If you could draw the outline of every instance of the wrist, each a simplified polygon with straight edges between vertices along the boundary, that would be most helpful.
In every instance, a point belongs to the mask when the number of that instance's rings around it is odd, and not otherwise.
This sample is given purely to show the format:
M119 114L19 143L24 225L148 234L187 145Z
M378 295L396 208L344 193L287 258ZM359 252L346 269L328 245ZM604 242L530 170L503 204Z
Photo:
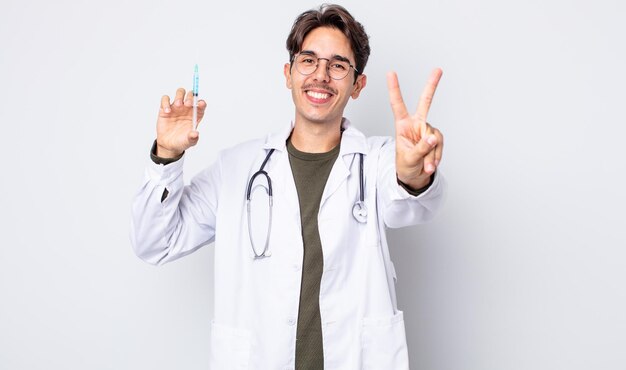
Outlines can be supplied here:
M422 177L414 179L406 179L399 177L401 176L396 175L397 177L397 181L402 184L406 187L414 191L428 187L428 186L431 182L432 175L424 177Z
M151 148L150 153L150 157L152 161L156 164L165 165L175 162L182 158L182 153L180 156L171 158L166 158L157 156L157 141L155 140Z
M435 173L434 173L428 177L425 185L418 187L414 187L420 185L409 185L401 181L398 175L396 173L396 177L398 185L400 186L406 191L410 194L414 196L418 196L423 193L427 191L433 183L435 177Z
M181 152L173 151L163 147L157 142L155 155L161 158L171 159L180 157L183 153L184 152Z

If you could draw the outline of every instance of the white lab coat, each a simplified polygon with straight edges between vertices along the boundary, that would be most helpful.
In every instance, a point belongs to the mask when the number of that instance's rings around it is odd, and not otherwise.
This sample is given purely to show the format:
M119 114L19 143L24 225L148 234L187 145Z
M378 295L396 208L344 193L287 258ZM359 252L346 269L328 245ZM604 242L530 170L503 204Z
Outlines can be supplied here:
M183 184L183 159L165 166L149 163L144 182L133 203L132 212L131 241L137 256L151 264L163 264L191 253L203 245L215 242L215 287L214 316L211 329L211 369L294 369L294 363L303 253L298 197L286 149L286 141L292 129L291 125L265 139L243 143L222 152L214 164L194 177L188 187ZM429 190L414 198L397 184L395 172L395 142L389 137L366 137L345 119L338 159L332 168L321 199L318 220L324 260L319 300L322 328L325 369L408 369L408 356L402 311L397 310L394 282L396 275L389 254L385 233L385 227L401 227L425 222L431 219L441 204L445 182L438 171ZM271 177L274 195L272 232L270 242L271 257L254 260L249 238L245 197L248 180L257 171L270 148L276 149L265 168ZM364 153L365 199L369 215L365 224L357 222L352 215L352 207L359 197L359 156L354 153ZM168 198L160 202L165 187L169 192Z

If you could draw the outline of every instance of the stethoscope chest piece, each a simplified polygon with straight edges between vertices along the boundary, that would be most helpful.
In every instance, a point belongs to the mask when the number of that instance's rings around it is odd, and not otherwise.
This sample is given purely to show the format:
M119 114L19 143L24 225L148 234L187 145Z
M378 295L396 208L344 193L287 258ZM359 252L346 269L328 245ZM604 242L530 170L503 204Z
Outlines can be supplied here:
M364 202L362 201L357 201L354 205L352 210L354 218L359 222L362 223L366 223L367 221L367 208Z

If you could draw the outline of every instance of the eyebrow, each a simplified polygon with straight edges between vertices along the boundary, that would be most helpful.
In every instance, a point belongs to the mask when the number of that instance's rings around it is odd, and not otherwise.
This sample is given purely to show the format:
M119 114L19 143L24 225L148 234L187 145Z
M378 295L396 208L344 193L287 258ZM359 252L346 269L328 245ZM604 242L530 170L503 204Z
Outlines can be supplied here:
M335 54L331 56L331 59L335 59L341 61L349 63L351 63L351 61L347 58L341 55ZM300 54L316 56L318 55L313 51L311 50L303 50L298 54Z

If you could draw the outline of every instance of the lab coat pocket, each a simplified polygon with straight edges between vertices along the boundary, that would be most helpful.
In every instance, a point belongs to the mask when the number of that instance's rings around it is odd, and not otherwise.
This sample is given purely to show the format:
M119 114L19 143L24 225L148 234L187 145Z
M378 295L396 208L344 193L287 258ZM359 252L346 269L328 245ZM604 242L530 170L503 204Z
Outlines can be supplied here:
M362 350L362 370L368 370L390 369L399 370L409 369L407 348L403 315L403 311L398 311L395 315L388 317L367 317L363 319L363 323L361 340Z
M213 321L211 327L211 337L210 344L211 348L210 357L210 370L235 369L248 369L251 350L251 335L247 330L233 328L228 326L216 323Z

